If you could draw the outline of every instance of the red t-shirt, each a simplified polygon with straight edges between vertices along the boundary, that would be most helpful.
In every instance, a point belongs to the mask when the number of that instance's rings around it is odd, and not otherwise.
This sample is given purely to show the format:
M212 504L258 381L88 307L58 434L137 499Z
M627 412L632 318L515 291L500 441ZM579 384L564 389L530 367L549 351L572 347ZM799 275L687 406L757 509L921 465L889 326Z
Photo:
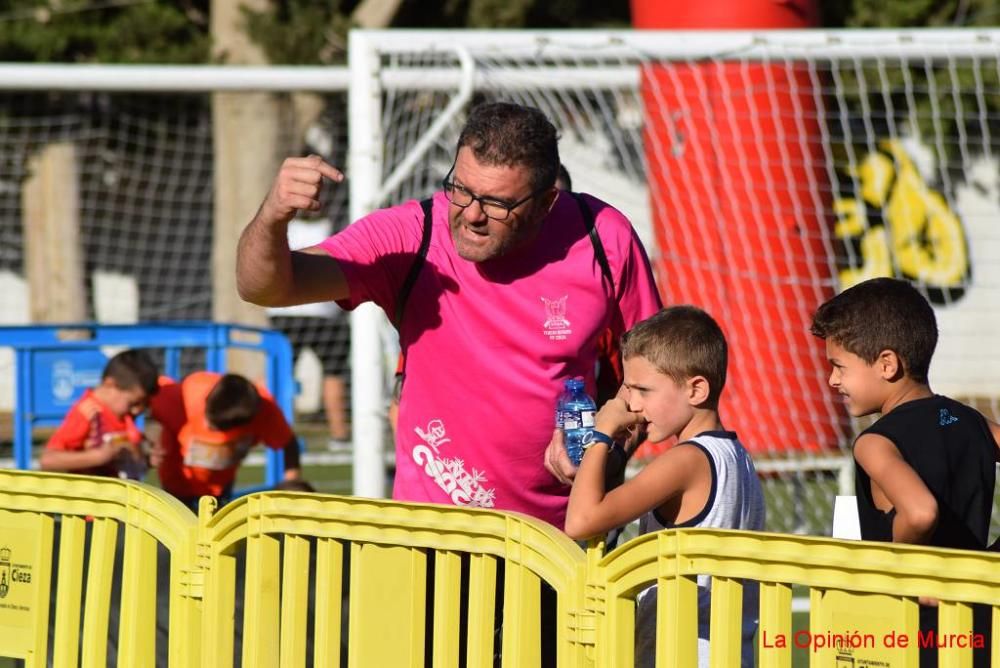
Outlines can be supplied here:
M261 399L257 413L249 424L225 431L210 429L205 418L205 401L209 393L223 375L205 371L190 374L181 383L161 381L160 389L151 401L152 416L162 427L160 442L166 454L158 472L163 489L177 497L220 496L232 484L241 461L255 444L262 443L273 449L282 449L295 437L280 408L266 392L259 388Z
M62 423L46 444L48 450L79 451L99 447L105 440L126 439L134 445L141 443L142 435L136 426L131 415L118 416L96 398L92 389L88 389L76 403L71 407ZM114 461L101 466L75 471L76 473L114 477L119 477L119 470Z

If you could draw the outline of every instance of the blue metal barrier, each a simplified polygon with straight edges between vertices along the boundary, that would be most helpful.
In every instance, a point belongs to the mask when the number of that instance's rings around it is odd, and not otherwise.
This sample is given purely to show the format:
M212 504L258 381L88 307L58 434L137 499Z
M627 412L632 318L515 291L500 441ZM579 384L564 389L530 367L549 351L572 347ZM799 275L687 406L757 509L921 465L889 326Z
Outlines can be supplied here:
M68 410L86 389L99 383L107 358L100 348L110 347L162 349L164 353L164 374L180 380L182 350L203 348L205 356L204 370L225 372L227 349L258 350L266 355L265 384L289 422L293 423L294 384L291 345L282 333L266 329L202 321L168 321L126 325L78 323L0 327L0 346L13 348L15 355L15 382L13 447L15 464L20 469L31 469L32 434L35 427L59 425ZM265 483L269 488L282 480L283 452L267 449Z

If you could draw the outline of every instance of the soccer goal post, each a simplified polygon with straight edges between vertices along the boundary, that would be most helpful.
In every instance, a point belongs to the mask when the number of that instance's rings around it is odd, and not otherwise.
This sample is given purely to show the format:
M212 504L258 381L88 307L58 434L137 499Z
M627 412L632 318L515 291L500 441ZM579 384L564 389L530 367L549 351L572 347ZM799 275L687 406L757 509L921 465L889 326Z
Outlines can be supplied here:
M722 405L723 418L778 480L787 480L817 470L840 471L858 428L828 387L824 346L808 333L811 311L842 288L874 276L903 277L921 288L936 308L942 337L930 376L935 390L964 399L996 416L1000 394L1000 355L990 343L991 332L1000 325L1000 204L994 142L999 97L1000 32L979 30L851 31L518 32L514 31L354 31L351 36L352 96L352 205L361 211L430 194L450 167L459 130L470 106L485 100L510 100L541 108L561 132L560 151L577 191L590 192L624 211L633 221L651 256L665 304L693 303L708 309L720 322L730 342L730 374ZM789 502L829 516L833 487L796 484Z

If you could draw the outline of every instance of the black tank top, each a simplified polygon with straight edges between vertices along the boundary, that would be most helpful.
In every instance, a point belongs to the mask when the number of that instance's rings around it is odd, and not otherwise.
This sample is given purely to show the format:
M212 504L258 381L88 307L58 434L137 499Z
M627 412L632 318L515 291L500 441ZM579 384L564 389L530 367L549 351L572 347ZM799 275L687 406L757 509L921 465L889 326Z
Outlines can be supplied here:
M938 547L983 550L987 545L995 481L996 446L987 422L978 411L946 397L937 395L900 404L861 434L879 434L893 443L909 466L913 468L936 499L939 511L938 523L929 544ZM892 522L896 510L885 513L876 508L872 498L870 478L855 460L855 481L861 535L864 540L892 541Z

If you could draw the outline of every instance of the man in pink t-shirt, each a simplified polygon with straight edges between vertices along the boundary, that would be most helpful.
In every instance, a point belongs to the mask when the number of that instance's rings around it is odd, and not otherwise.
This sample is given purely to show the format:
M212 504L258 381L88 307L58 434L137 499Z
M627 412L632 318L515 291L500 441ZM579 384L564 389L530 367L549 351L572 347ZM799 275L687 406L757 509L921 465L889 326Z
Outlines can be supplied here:
M582 376L593 394L598 339L608 329L615 337L660 308L647 257L628 220L614 208L592 197L584 197L609 263L613 285L605 281L578 202L554 188L559 162L556 130L540 111L510 103L494 103L474 108L461 134L454 165L433 199L431 239L425 262L408 297L399 331L406 364L397 429L394 498L521 511L562 527L569 489L544 466L546 448L552 435L555 403L566 378ZM421 243L424 213L417 201L374 212L316 246L295 253L288 250L285 228L298 209L318 209L319 188L324 177L340 182L342 174L316 156L286 159L267 198L240 240L237 276L240 293L248 301L269 306L335 299L348 309L372 300L391 315Z

